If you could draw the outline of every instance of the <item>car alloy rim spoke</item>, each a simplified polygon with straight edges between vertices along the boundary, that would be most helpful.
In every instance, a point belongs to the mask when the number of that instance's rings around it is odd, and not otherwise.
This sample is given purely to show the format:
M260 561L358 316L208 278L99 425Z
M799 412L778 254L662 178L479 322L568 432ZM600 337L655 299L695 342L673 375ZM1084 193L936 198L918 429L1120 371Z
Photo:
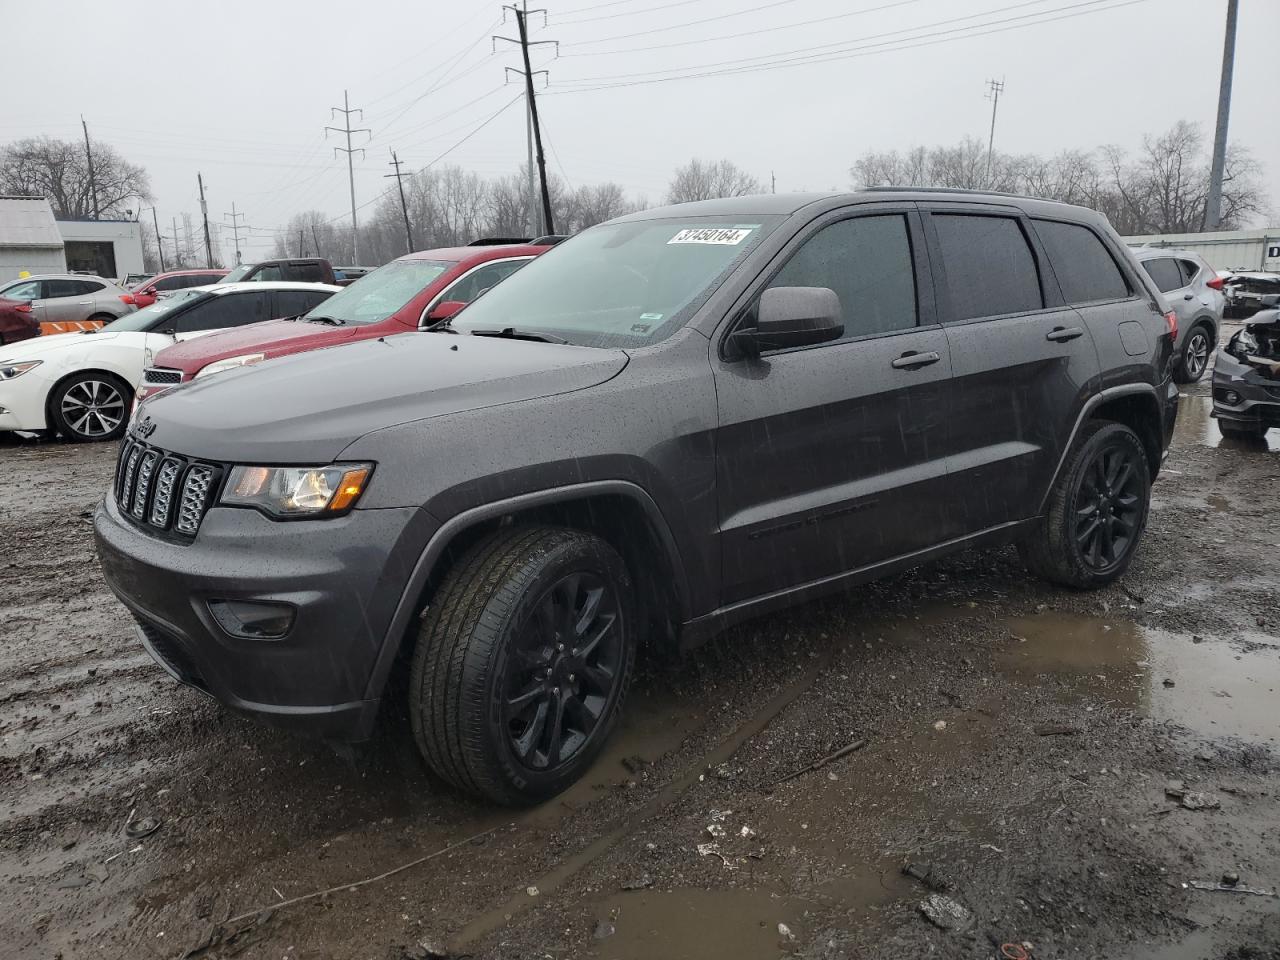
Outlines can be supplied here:
M554 697L549 705L550 713L545 748L542 759L542 765L549 767L560 762L564 737L564 725L565 703L568 694L563 691Z
M539 681L534 681L517 695L507 700L507 705L512 715L518 715L532 705L548 698L544 684Z
M1091 539L1097 532L1101 524L1101 520L1096 516L1091 516L1077 536L1078 543L1084 548L1088 547Z
M585 737L589 736L599 719L600 711L603 706L603 699L599 703L597 709L593 711L587 701L577 696L570 695L565 702L566 719L571 721L575 729Z
M582 638L590 628L599 611L605 588L600 587L587 591L580 611L577 615L574 626L574 632L575 638Z
M580 641L577 651L578 655L584 660L590 659L598 648L601 641L610 633L616 622L616 616L610 615L601 620L595 631L585 641Z
M72 429L78 433L85 433L85 426L93 411L85 411L75 422L71 423Z
M543 700L538 704L537 709L522 735L514 740L514 744L517 755L523 760L530 760L535 749L540 744L547 725L547 720L550 710L550 700Z

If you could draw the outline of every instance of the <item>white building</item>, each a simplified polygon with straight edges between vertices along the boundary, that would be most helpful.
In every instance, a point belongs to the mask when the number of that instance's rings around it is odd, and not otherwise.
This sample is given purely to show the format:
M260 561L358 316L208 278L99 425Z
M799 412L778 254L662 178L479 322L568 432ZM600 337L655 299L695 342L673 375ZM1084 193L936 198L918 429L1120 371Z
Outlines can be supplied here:
M1149 246L1185 249L1199 254L1216 270L1263 271L1280 272L1280 226L1261 229L1198 233L1154 235L1125 237L1124 242L1132 246Z
M48 200L42 197L0 196L0 282L16 278L24 271L33 274L66 272L64 242Z
M139 223L129 220L57 220L57 228L65 245L66 270L89 272L105 278L120 278L144 272L142 235Z

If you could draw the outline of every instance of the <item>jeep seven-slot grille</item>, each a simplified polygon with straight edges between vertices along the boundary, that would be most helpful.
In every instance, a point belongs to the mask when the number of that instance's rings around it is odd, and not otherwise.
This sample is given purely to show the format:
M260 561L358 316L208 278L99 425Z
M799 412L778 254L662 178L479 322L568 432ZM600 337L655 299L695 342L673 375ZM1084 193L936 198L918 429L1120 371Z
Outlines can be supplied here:
M212 504L223 469L220 465L189 460L129 438L122 444L116 479L116 501L122 514L144 528L176 535L183 539L194 537L207 510Z

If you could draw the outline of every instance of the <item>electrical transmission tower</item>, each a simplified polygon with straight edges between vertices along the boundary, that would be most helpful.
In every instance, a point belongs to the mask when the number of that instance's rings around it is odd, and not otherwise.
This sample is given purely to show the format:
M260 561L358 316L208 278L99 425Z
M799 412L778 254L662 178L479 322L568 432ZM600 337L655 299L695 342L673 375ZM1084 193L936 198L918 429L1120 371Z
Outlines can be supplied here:
M554 45L559 56L559 42L554 40L532 41L528 39L528 13L542 13L545 26L547 11L543 9L528 11L526 2L522 2L520 7L509 5L503 5L503 18L505 24L507 11L514 13L517 22L519 38L493 36L494 51L499 40L520 45L524 70L506 66L504 76L513 72L524 78L529 136L530 154L529 172L531 209L530 214L531 233L535 235L555 233L548 187L545 162L533 80L535 74L549 75L546 70L533 71L531 67L529 47L540 45ZM533 177L533 165L535 151L541 194L542 220L541 230L537 229L535 210L538 206L534 192Z
M241 226L238 220L246 216L242 213L236 213L236 203L233 200L232 207L232 211L229 213L224 212L224 217L231 216L231 223L228 225L232 226L235 250L235 261L237 265L241 263L241 254L239 232ZM245 229L249 229L246 225Z
M993 155L994 134L998 104L1005 85L1003 79L999 81L992 79L987 81L989 90L985 97L993 101L992 115L986 166L986 184L989 188L991 184L991 171Z
M406 233L407 245L407 252L412 253L414 249L414 244L403 186L403 178L412 177L412 173L402 173L400 169L401 164L394 149L391 151L392 161L388 164L393 166L395 170L394 174L384 175L384 178L396 178Z
M346 153L348 162L352 229L352 265L359 265L358 244L358 230L354 187L353 154L359 152L364 155L364 148L352 148L352 133L372 134L369 128L351 128L351 115L359 112L361 122L364 114L360 108L353 109L349 107L348 91L344 90L344 108L331 107L331 118L338 113L343 113L345 125L341 128L325 126L325 134L332 132L346 134L346 148L334 147L335 157L339 152Z

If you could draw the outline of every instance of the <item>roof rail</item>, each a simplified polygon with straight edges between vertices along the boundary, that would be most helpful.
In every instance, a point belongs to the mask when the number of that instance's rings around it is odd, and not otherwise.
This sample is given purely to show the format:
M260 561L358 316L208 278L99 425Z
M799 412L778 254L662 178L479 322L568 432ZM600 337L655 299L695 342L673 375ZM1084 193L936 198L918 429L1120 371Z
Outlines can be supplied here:
M530 242L530 239L526 237L487 237L483 238L479 238L468 243L467 246L484 246L514 244L526 244Z
M530 245L540 245L551 246L560 243L569 238L569 235L555 234L549 234L541 236L529 241Z
M1043 202L1062 203L1066 202L1047 198L1021 194L990 190L983 190L966 188L936 187L878 185L865 188L866 192L905 192L934 193L952 195L986 196L1005 197L1015 199L1029 199Z

